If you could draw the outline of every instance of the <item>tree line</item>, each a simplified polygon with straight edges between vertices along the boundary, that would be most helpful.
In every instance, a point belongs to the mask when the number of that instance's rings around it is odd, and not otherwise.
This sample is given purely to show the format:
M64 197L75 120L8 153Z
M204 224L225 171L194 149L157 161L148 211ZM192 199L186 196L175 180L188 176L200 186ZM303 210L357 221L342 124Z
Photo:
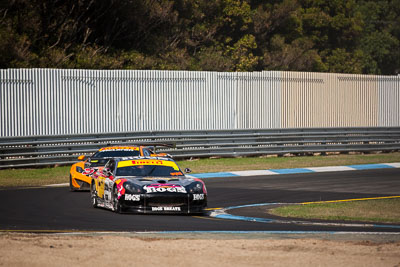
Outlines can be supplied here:
M268 0L117 0L2 0L0 6L0 68L30 68L34 67L53 68L118 69L200 70L207 71L249 71L272 70L325 72L392 75L400 73L400 0Z

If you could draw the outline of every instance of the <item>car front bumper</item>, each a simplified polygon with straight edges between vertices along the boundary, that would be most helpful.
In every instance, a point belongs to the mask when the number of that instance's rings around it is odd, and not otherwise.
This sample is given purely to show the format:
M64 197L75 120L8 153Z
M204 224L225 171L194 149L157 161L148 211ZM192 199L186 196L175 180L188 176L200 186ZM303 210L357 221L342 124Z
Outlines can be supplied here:
M163 193L157 194L152 194L125 194L121 197L120 201L123 211L127 212L140 213L163 214L196 214L202 213L207 206L207 194L193 194L169 193ZM197 196L201 195L201 197Z

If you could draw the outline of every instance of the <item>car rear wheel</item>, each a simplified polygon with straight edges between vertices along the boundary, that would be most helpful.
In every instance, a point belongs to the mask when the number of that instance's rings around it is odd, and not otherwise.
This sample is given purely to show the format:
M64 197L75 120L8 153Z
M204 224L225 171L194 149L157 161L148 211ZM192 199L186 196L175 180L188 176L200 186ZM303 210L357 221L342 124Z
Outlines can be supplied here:
M96 208L98 207L98 199L97 195L96 186L94 181L92 181L91 185L90 189L91 187L90 193L91 191L91 196L92 206Z
M122 211L122 209L120 201L118 198L118 191L117 187L114 187L112 196L113 198L113 207L115 212L117 213L121 213Z

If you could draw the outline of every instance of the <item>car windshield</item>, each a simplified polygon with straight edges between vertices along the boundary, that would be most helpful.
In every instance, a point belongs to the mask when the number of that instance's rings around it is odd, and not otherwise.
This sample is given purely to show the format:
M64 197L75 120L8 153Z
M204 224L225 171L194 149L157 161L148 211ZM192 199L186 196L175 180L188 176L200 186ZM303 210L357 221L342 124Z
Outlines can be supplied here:
M90 167L94 167L103 166L107 163L109 159L107 158L91 158L90 161Z
M116 172L116 176L170 176L182 176L183 174L182 172L178 170L178 171L174 169L175 168L169 166L149 165L136 165L134 166L118 167Z
M107 151L100 151L95 153L92 157L93 158L109 158L126 157L135 156L139 156L140 154L139 150L109 150Z

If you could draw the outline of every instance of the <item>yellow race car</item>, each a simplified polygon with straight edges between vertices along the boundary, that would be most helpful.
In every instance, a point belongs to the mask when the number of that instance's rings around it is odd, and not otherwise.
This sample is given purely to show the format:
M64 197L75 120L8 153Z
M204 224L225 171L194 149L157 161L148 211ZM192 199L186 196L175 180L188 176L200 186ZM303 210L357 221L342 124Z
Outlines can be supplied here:
M152 147L137 145L129 145L127 146L112 146L100 148L98 151L91 156L87 157L84 155L80 155L78 158L80 161L72 165L70 171L70 191L85 190L89 190L92 179L90 175L96 172L97 170L102 169L109 159L114 158L138 156L150 157L151 156L158 156L154 153ZM166 154L157 154L159 156Z

